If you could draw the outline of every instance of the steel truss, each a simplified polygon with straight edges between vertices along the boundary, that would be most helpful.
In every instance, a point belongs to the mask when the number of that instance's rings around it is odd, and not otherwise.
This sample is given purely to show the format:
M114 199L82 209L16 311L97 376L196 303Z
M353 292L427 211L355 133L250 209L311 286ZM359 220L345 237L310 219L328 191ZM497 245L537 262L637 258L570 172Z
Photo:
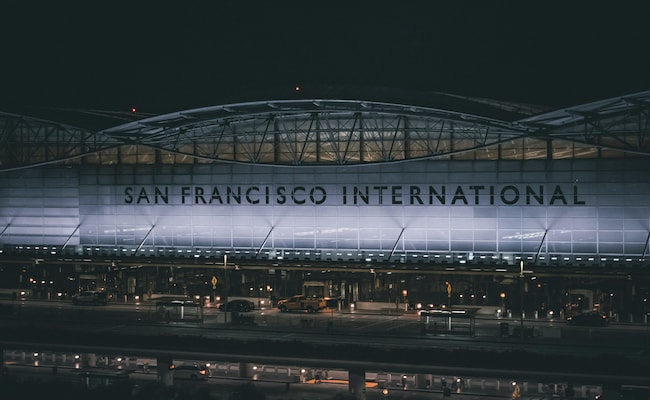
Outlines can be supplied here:
M145 163L208 162L214 161L295 166L308 165L346 165L403 161L415 159L466 159L606 157L650 156L650 91L559 110L511 122L442 109L377 102L342 100L292 100L243 103L200 108L147 118L98 131L93 131L55 122L0 112L0 171L56 163L121 163L120 154L141 154L128 163Z

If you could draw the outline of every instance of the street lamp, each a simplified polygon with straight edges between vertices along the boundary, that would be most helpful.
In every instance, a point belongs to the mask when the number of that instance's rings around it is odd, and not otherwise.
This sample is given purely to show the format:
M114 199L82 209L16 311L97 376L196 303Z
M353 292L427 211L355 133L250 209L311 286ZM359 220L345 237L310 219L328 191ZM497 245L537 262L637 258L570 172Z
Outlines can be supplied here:
M520 307L521 309L520 318L521 337L522 341L525 337L524 332L524 261L520 259L520 272L519 276L520 280L521 303Z
M450 308L451 308L451 302L452 286L450 282L446 281L445 283L447 291L447 298L448 296L447 307Z
M223 301L224 307L224 323L227 324L227 318L228 314L227 307L228 286L227 273L227 254L224 254L224 297Z

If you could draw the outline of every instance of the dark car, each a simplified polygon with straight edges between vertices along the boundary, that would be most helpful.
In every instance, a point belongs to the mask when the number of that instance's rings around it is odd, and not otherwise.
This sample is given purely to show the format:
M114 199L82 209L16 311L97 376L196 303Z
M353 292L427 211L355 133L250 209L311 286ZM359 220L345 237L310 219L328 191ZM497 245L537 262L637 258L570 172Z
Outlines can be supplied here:
M193 365L187 365L175 366L171 365L170 370L173 370L174 378L177 379L203 380L205 380L209 375L209 371L205 366Z
M106 292L100 291L83 291L79 293L72 296L72 303L76 305L80 304L107 305L108 299Z
M255 305L252 301L246 300L238 299L236 300L232 300L225 304L221 304L219 307L219 311L240 312L247 312L251 311L255 309Z
M605 314L598 312L586 312L572 316L567 319L567 323L572 325L589 326L605 326L609 324L609 319Z

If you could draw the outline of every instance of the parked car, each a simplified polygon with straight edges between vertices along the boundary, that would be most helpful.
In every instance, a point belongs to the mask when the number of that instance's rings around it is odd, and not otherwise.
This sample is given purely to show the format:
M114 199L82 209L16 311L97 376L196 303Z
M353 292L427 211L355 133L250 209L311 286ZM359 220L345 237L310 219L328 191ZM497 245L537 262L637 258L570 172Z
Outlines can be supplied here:
M237 300L232 300L225 304L221 304L219 307L219 311L238 312L247 312L251 311L255 309L255 305L252 301L240 299L235 299Z
M208 377L209 374L207 369L205 366L193 365L182 365L180 366L174 366L171 368L174 372L174 379L204 380Z
M586 312L572 316L567 319L567 323L572 325L589 326L605 326L609 324L609 320L606 314L598 312Z
M106 305L108 301L108 297L106 292L100 291L83 291L79 293L72 296L72 304L83 304L102 305Z

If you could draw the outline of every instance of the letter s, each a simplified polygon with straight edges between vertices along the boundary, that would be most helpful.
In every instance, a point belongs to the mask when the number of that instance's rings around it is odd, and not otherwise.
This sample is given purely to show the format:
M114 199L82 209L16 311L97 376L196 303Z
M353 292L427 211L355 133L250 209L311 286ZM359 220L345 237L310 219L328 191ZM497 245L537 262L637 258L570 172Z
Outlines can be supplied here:
M127 204L132 204L133 202L133 187L126 187L124 190L124 196L125 194L124 201Z

